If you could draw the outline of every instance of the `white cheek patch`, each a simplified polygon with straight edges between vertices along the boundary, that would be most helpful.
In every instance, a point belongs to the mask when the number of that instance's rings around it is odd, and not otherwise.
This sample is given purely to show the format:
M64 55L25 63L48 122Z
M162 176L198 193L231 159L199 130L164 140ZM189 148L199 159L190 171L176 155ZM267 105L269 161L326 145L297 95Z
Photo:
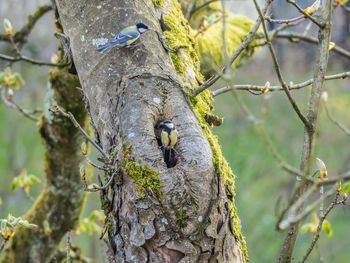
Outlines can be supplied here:
M141 33L143 33L148 30L144 28L139 28L139 32Z

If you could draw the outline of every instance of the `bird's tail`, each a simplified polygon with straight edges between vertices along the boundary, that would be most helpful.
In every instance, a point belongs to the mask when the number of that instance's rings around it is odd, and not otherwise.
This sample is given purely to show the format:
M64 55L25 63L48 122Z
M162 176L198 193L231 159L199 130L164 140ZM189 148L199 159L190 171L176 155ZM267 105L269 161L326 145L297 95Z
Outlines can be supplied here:
M177 162L177 159L176 154L173 148L169 148L171 149L165 149L164 152L164 160L167 165L168 168L171 168L175 166Z
M111 42L109 43L108 43L98 48L98 50L101 54L102 53L106 50L116 45L117 45L117 43Z
M169 164L171 159L171 149L165 149L164 152L164 159L167 164Z

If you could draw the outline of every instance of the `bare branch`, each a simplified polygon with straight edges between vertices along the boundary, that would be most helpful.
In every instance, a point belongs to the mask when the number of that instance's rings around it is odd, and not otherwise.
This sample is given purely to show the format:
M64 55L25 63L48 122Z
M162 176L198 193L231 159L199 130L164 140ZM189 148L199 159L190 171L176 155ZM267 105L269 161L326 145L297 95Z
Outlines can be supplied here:
M16 103L13 99L5 95L7 89L5 88L4 88L1 93L2 98L6 105L8 106L16 109L27 118L33 121L37 122L38 120L38 119L34 114L41 112L38 110L29 111L25 109L24 109Z
M295 101L292 97L287 85L283 79L281 72L274 49L269 38L266 26L264 19L264 15L259 6L256 0L254 0L254 3L257 10L261 19L264 32L267 43L274 63L277 76L287 96L295 111L301 120L304 124L304 125L310 129L310 124L303 114L301 112Z
M321 228L322 230L322 225L324 221L330 212L335 206L339 204L338 201L340 195L339 192L337 192L334 200L329 206L326 211L324 215L320 217L319 223L317 229L316 234L315 234L310 246L302 259L299 263L304 263L312 251L314 247L320 236Z
M15 57L9 56L2 54L0 54L0 59L12 62L24 61L30 63L34 65L47 66L60 67L64 67L68 65L67 63L57 64L54 63L41 61L37 60L24 56L20 54L19 55Z
M72 114L71 112L66 113L58 106L56 105L49 109L49 110L54 113L58 112L64 116L70 119L76 128L78 128L81 132L96 149L106 158L109 159L109 155L90 137L84 130L76 120Z
M69 263L70 263L70 258L71 242L71 232L70 229L67 233L66 251L66 262Z
M338 178L325 180L319 183L319 185L331 185L336 183L339 182L344 181L342 182L350 181L350 170L348 171L347 171L339 175L338 174Z
M110 170L104 167L102 167L94 163L89 159L87 155L84 155L87 162L92 166L97 169L104 171L108 171Z
M114 172L113 172L108 181L105 185L102 185L102 182L100 187L93 185L90 189L88 186L85 178L83 178L84 186L84 191L91 192L96 192L98 191L107 189L109 186L113 181L115 177L116 173ZM101 183L101 180L99 176L98 178Z
M286 0L287 2L291 4L297 8L299 12L309 19L315 24L321 28L324 28L325 26L326 25L322 22L320 22L315 18L308 14L293 0Z
M197 6L195 5L197 0L193 0L193 1L189 6L185 16L185 18L189 20L191 18L192 14L193 14L200 9L214 2L221 1L219 0L210 0L206 2L202 3Z
M309 127L305 127L304 132L304 139L300 167L301 171L306 174L310 173L313 151L315 135L315 127L317 122L320 104L321 91L323 84L328 63L329 53L329 46L331 33L332 19L332 0L325 0L322 12L322 20L325 24L325 26L320 28L318 33L319 39L319 51L314 73L314 79L310 95L308 101L307 119L310 125ZM295 223L289 228L280 251L278 262L291 262L297 236L299 232L299 223ZM302 179L301 183L297 183L293 195L289 202L290 205L306 192L310 185L308 181ZM297 213L302 213L302 207L300 207Z
M256 22L254 26L245 39L235 52L234 52L229 61L228 66L230 67L232 64L237 58L241 53L249 44L254 38L260 26L261 22L261 18L259 17ZM215 83L221 77L222 73L224 73L226 69L227 68L223 67L220 73L216 74L211 77L204 83L192 92L196 96L203 91L207 89ZM272 2L272 0L267 0L266 6L263 9L262 13L265 15Z
M263 121L261 121L257 120L253 113L252 113L246 105L241 99L238 95L235 89L232 89L232 92L237 102L242 110L247 116L248 120L249 120L253 123L256 130L262 137L273 157L278 163L281 168L291 174L295 176L305 177L301 172L301 171L296 168L285 162L274 146L265 129Z
M280 24L288 24L297 22L297 21L305 19L305 16L301 16L289 19L273 19L269 16L267 16L266 15L265 20L271 23Z
M14 36L13 38L15 43L20 43L22 46L26 41L28 36L31 32L38 20L45 14L49 11L52 10L52 5L48 4L50 5L45 5L39 6L33 15L29 15L27 24L24 25L19 31L15 32ZM0 34L0 41L3 41L10 42L10 38L6 35Z
M301 213L290 216L279 224L279 229L283 230L288 228L292 225L298 223L305 218L315 209L326 199L334 194L337 191L334 189L330 189L332 190L327 191L324 195L315 201L311 204L305 207L305 209ZM310 192L306 192L307 195L304 196L304 195L300 198L299 207L297 206L290 209L291 212L291 210L296 210L301 207L303 203L304 203L311 193L317 189L319 188L315 187L313 188L309 188L312 190L310 194Z
M238 90L251 91L255 91L260 92L253 95L263 95L264 93L262 92L265 86L261 85L239 84L238 85L234 85L218 89L213 92L213 97L215 97L219 95L230 91L233 89ZM308 86L312 84L314 80L313 78L306 81L296 84L292 84L288 86L289 90L297 90ZM350 77L350 71L346 71L348 72L337 73L339 74L329 75L324 77L324 80L345 79L345 78ZM280 91L284 91L283 87L279 86L270 86L269 91L270 92Z
M300 40L300 41L304 41L309 43L318 44L318 39L301 34L296 33L292 32L284 32L276 34L275 38L288 39L292 41L292 42L296 42ZM337 45L335 45L332 49L331 51L350 59L350 52L342 48Z
M340 128L346 135L350 136L350 130L344 126L344 125L339 122L333 117L329 111L328 107L325 103L324 106L324 107L328 117L330 120L332 122Z

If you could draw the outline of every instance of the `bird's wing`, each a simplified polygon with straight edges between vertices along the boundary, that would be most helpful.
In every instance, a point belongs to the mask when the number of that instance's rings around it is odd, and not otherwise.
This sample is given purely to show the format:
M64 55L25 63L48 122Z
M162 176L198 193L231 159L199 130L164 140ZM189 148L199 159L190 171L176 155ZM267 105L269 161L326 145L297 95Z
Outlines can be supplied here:
M125 34L122 30L113 40L113 42L119 44L123 44L130 40L134 39L139 37L140 34L136 31L137 32L125 32Z
M164 147L168 147L170 142L169 135L166 131L162 130L161 135L161 140L162 144Z
M174 146L176 144L177 140L178 133L176 129L175 129L171 131L170 134L170 142L171 140L170 145L170 146Z

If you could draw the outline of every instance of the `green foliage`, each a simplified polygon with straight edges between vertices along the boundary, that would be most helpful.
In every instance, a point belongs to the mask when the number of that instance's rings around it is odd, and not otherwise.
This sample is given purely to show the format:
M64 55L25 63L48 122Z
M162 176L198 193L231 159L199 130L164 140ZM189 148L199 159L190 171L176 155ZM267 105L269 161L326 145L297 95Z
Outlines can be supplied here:
M312 221L308 223L303 224L300 229L301 233L304 233L309 232L313 234L314 234L318 231L317 230L319 223L319 219L316 213L313 213L312 216ZM333 235L333 231L331 225L331 224L328 220L324 220L322 224L322 231L323 229L326 233L328 237L331 237Z
M185 73L189 65L195 70L198 79L204 79L199 72L200 63L199 65L198 47L197 43L191 33L191 29L188 22L184 17L182 13L180 5L177 0L171 0L175 8L169 9L167 15L163 17L165 22L170 28L170 30L163 33L166 38L167 45L175 51L175 53L171 53L171 57L176 70L181 74ZM180 55L180 50L184 53Z
M81 220L80 219L79 226L76 232L78 234L81 232L79 231L86 232L90 235L92 235L95 231L95 233L100 234L102 229L103 224L104 225L105 218L104 214L101 211L95 210L90 214L90 216Z
M341 188L342 188L341 192L344 193L345 193L349 194L350 192L350 182L346 182L348 183L343 184Z
M20 187L27 193L29 193L30 187L33 184L40 183L41 181L37 176L30 174L28 174L26 169L23 169L21 173L16 177L13 179L11 188L13 192L14 191L19 187Z
M152 0L153 4L155 8L160 8L164 6L166 2L166 0Z
M37 227L37 225L29 223L28 221L23 219L20 217L17 218L9 214L6 219L0 219L0 231L1 237L5 240L7 240L13 236L15 232L15 228L16 226L20 226L26 228L32 229Z
M0 87L3 86L8 87L12 87L16 89L19 89L21 85L23 85L25 84L24 80L21 75L21 74L17 72L13 73L12 74L11 69L10 67L6 67L4 71L5 72L0 72Z

